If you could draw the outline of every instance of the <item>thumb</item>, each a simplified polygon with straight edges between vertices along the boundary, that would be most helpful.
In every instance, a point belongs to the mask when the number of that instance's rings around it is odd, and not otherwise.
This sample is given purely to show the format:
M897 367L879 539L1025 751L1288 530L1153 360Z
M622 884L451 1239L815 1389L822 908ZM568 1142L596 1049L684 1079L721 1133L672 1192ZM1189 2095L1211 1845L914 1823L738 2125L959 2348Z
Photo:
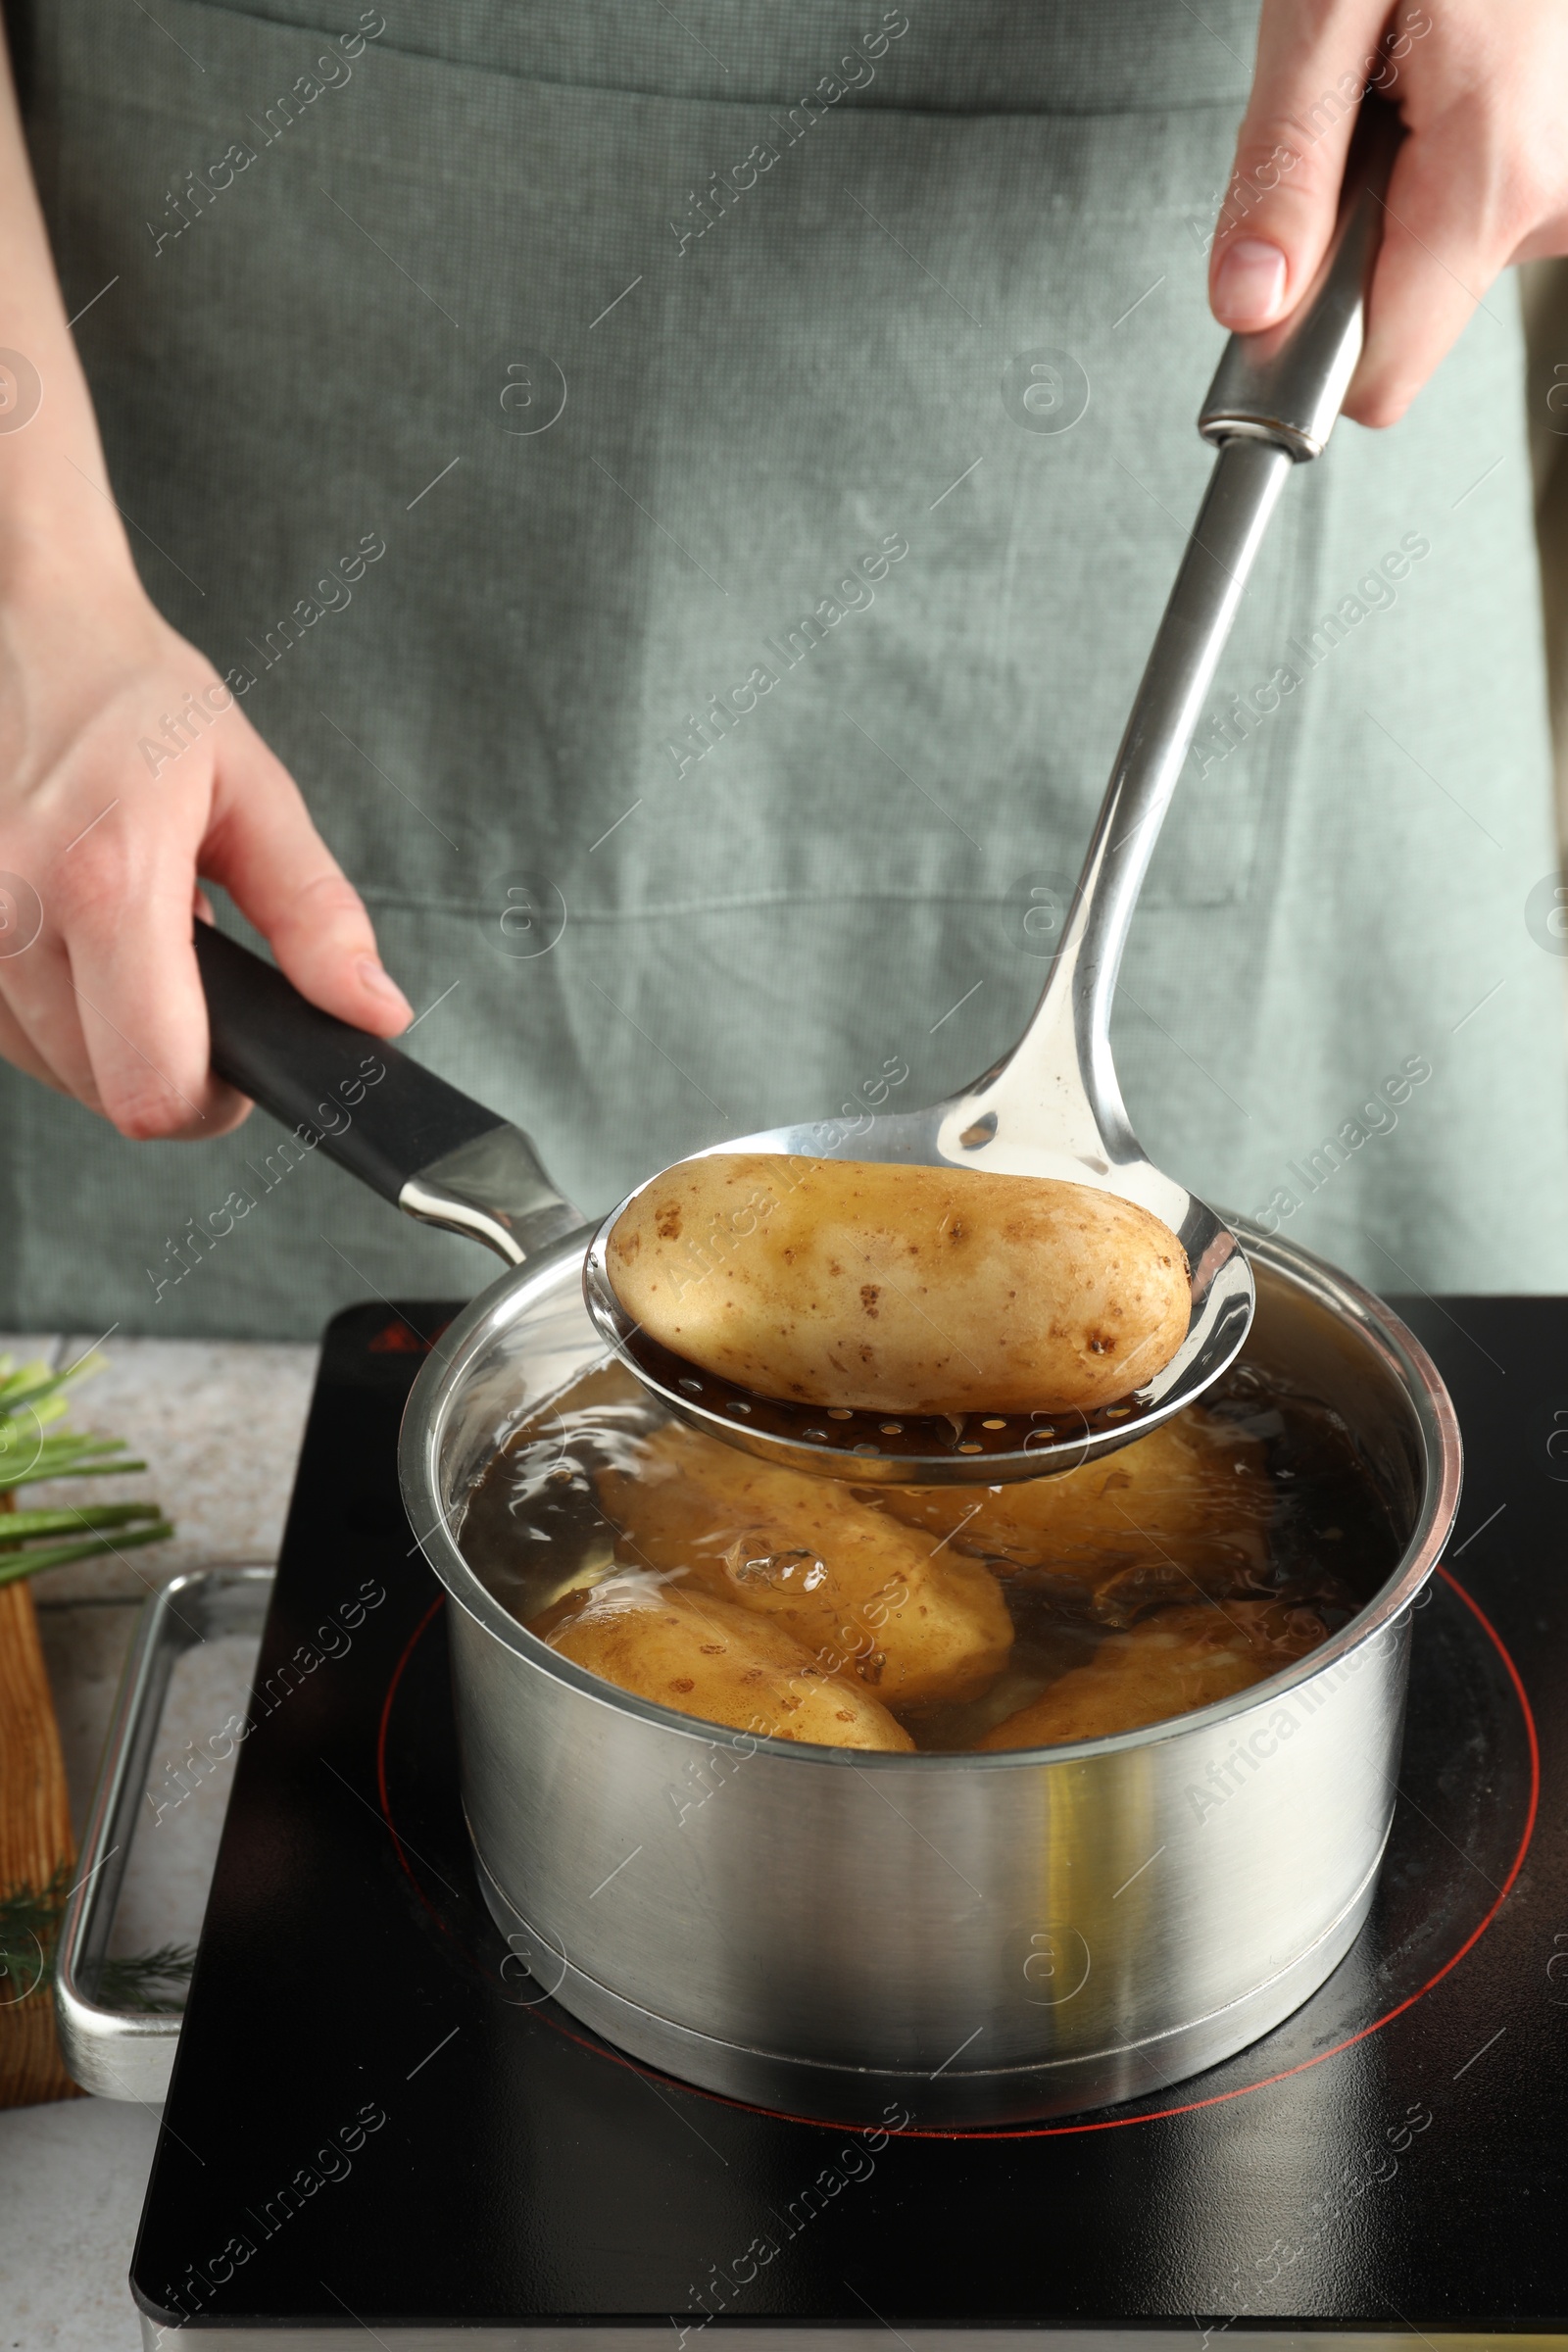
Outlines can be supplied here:
M1360 98L1384 71L1377 53L1387 0L1302 8L1299 0L1264 0L1254 78L1210 256L1209 300L1217 321L1233 331L1255 331L1287 318L1312 279L1332 236L1350 138Z
M224 739L214 784L213 811L199 860L200 875L222 884L246 917L268 939L284 973L312 1002L339 1018L383 1037L397 1036L413 1019L412 1007L380 963L373 928L363 903L323 842L291 776L237 710L237 725Z

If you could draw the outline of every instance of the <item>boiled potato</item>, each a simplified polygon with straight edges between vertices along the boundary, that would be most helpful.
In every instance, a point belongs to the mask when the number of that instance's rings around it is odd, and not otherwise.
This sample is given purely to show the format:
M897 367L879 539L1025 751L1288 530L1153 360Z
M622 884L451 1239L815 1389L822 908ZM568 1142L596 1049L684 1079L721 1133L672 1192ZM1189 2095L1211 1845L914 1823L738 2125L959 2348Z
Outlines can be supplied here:
M977 1743L982 1750L1024 1748L1091 1739L1173 1717L1232 1695L1263 1680L1308 1652L1325 1638L1326 1629L1314 1610L1259 1600L1165 1608L1121 1633L1107 1634L1090 1661L1063 1674L1037 1698L985 1735Z
M1124 1396L1153 1377L1174 1355L1189 1328L1192 1291L1178 1238L1144 1208L1087 1186L961 1169L751 1154L717 1154L678 1164L633 1199L611 1233L606 1262L617 1299L655 1339L689 1360L756 1392L792 1402L917 1413L1086 1410Z
M971 1696L985 1687L1004 1665L1013 1636L1008 1611L993 1575L977 1562L944 1552L933 1559L934 1540L861 1502L843 1485L765 1464L699 1432L670 1423L640 1450L634 1466L599 1474L600 1504L618 1533L621 1554L642 1567L693 1575L730 1601L772 1620L806 1645L825 1670L857 1681L894 1707Z
M1108 1623L1129 1623L1141 1610L1161 1601L1221 1594L1261 1577L1266 1570L1273 1498L1262 1444L1226 1418L1195 1405L1127 1446L1067 1472L997 1488L887 1489L886 1509L962 1549L1033 1573L1024 1581L1061 1583L1064 1599Z
M873 1696L842 1679L830 1677L788 1632L723 1599L669 1586L653 1576L619 1576L593 1589L581 1605L544 1635L552 1649L622 1690L711 1723L812 1744L890 1750L911 1750L914 1741Z

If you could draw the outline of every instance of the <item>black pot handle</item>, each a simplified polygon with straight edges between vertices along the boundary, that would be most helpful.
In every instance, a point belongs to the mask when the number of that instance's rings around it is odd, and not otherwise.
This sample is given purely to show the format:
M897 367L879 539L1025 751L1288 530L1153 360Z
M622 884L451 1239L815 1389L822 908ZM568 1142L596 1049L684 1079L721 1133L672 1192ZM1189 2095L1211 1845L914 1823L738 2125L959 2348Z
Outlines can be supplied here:
M195 924L195 949L208 1007L213 1069L287 1127L306 1151L318 1149L384 1198L419 1219L480 1238L514 1264L583 1222L549 1180L526 1135L387 1043L326 1013L304 998L278 969L205 922Z

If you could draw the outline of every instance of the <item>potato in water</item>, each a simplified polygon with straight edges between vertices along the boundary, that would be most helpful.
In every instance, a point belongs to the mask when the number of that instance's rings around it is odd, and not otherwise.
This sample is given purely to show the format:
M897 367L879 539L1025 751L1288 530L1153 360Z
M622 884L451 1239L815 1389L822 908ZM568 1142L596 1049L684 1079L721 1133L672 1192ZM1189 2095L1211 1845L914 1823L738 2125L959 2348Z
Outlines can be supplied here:
M617 1299L654 1339L694 1363L765 1396L812 1405L913 1412L1091 1410L1138 1390L1171 1361L1187 1333L1192 1305L1188 1267L1178 1237L1143 1207L1087 1186L964 1169L723 1152L678 1164L633 1199L611 1233L606 1263Z
M1089 1662L1060 1676L1045 1692L979 1739L980 1750L1033 1747L1088 1740L1170 1718L1238 1693L1307 1653L1325 1639L1326 1628L1314 1609L1257 1601L1236 1601L1218 1607L1201 1605L1169 1607L1140 1621L1127 1632L1107 1634Z
M598 1585L545 1635L551 1648L622 1690L714 1724L802 1742L886 1750L912 1750L913 1740L870 1693L824 1672L808 1649L781 1628L708 1593L672 1588L657 1577L631 1574Z
M515 1431L475 1491L462 1527L463 1548L494 1595L533 1634L607 1682L707 1723L826 1745L947 1752L1043 1747L1169 1720L1262 1682L1343 1626L1395 1566L1400 1543L1343 1420L1310 1398L1278 1389L1246 1363L1227 1376L1213 1401L1073 1472L998 1489L858 1489L775 1468L669 1418L619 1364L590 1368Z
M770 1466L680 1424L668 1424L649 1440L633 1469L606 1468L597 1481L605 1515L621 1532L616 1549L628 1563L687 1576L746 1610L769 1618L806 1645L825 1670L852 1678L894 1706L968 1698L988 1686L1005 1663L1013 1636L1009 1614L996 1579L978 1562L945 1551L933 1558L939 1540L861 1502L843 1484Z
M1059 1589L1059 1598L1108 1624L1126 1625L1143 1610L1162 1602L1247 1591L1266 1572L1274 1501L1261 1442L1201 1407L1191 1407L1125 1447L1051 1477L993 1488L887 1489L884 1506L897 1518L929 1531L961 1551L1000 1561Z

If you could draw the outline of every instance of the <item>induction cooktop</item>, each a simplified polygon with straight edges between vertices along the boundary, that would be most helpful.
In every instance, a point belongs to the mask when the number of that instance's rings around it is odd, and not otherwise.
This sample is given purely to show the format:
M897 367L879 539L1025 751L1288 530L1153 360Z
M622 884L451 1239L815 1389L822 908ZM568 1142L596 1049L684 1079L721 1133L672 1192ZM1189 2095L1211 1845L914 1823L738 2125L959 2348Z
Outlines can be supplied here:
M1466 1500L1445 1564L1417 1611L1408 1726L1391 1843L1371 1919L1342 1967L1287 2023L1221 2066L1152 2097L1038 2126L956 2133L900 2105L876 2128L811 2124L704 2094L629 2059L576 2025L496 1930L476 1886L461 1814L444 1597L418 1552L398 1498L394 1443L408 1388L452 1305L354 1308L329 1326L258 1669L269 1701L241 1751L132 2270L146 2340L241 2347L377 2341L407 2351L657 2342L678 2352L748 2329L832 2352L1043 2334L1074 2348L1131 2332L1190 2348L1321 2330L1380 2341L1568 2335L1568 1300L1486 1298L1403 1304L1453 1392L1467 1451ZM287 1665L329 1620L346 1630L305 1678Z

